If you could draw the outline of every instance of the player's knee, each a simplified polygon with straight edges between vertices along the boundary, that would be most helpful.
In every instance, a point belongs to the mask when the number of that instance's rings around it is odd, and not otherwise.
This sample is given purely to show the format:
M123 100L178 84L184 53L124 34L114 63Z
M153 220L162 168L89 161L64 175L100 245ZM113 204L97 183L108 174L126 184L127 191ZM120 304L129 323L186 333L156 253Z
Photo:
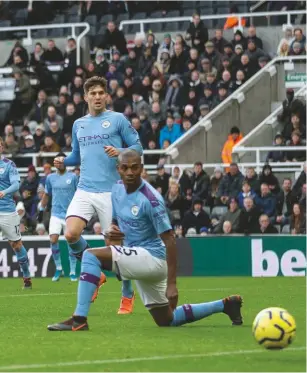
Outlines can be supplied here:
M10 244L13 250L16 251L20 251L22 247L22 241L20 240L18 241L10 241Z
M171 326L171 321L167 319L165 320L155 320L156 325L160 327L167 327Z
M78 241L80 237L80 233L78 232L73 230L67 229L65 233L65 237L68 242L73 243Z
M58 236L56 235L52 235L51 234L50 239L51 244L56 244L58 241Z

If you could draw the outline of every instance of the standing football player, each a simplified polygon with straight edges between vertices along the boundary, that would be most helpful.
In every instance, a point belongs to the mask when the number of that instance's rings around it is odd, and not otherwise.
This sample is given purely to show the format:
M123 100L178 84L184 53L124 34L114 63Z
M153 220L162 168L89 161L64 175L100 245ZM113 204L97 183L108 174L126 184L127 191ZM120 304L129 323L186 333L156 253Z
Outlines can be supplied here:
M23 275L23 289L32 289L32 282L30 276L28 257L27 252L22 242L19 228L20 224L20 218L16 211L16 207L13 198L14 193L19 190L20 182L20 177L18 171L14 162L6 158L2 155L4 148L4 141L0 136L0 228L3 234L9 241L9 243L15 253L21 270Z
M53 258L56 268L52 281L58 281L62 273L62 268L60 250L58 241L63 229L65 234L66 223L65 218L68 207L72 200L77 188L78 182L78 178L76 174L65 169L67 168L63 165L54 173L48 175L46 179L45 190L39 209L40 209L38 220L41 223L43 219L43 213L48 203L50 197L52 198L51 215L49 226L49 232L51 249ZM71 281L77 281L76 272L76 258L69 247L70 277ZM56 157L66 157L65 153L59 153Z
M89 114L75 121L72 132L72 153L67 157L56 157L54 163L56 167L80 165L80 178L77 190L67 212L66 219L66 231L65 236L75 256L80 259L88 244L81 235L88 222L96 211L103 231L109 228L112 218L112 212L111 191L112 187L119 179L119 175L116 169L117 156L127 147L138 152L141 156L143 151L138 134L123 114L106 110L106 101L108 96L106 79L95 76L86 81L84 85L85 100L88 104ZM130 280L124 280L122 287L122 296L118 314L132 313L135 297ZM100 287L107 279L102 272L100 280L94 293L92 301L96 299Z
M101 269L115 272L117 276L135 280L137 288L143 303L158 326L165 326L175 327L202 319L216 313L225 313L230 319L233 325L239 325L243 323L241 313L242 298L238 295L227 297L216 301L196 304L187 304L177 307L178 295L176 280L177 258L177 250L175 238L166 209L163 198L153 187L141 178L143 166L139 154L131 150L125 150L119 157L118 170L123 181L113 185L112 192L113 213L112 224L106 234L106 238L114 242L124 240L124 246L116 244L107 244L106 247L86 250L82 259L81 272L79 284L77 306L72 317L65 321L48 326L49 331L79 331L88 330L87 318L91 302L91 298L100 277Z

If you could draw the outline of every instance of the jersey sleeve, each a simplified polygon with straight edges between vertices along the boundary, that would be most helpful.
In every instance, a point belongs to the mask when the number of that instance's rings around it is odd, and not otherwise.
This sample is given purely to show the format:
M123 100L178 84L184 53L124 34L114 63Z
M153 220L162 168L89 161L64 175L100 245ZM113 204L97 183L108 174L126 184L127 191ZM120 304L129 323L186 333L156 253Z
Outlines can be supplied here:
M163 200L159 199L153 203L147 200L147 204L148 214L150 219L153 224L158 235L159 235L167 231L172 230L172 228L166 208Z
M52 194L52 187L50 179L50 175L48 175L46 179L45 188L45 193L51 196Z
M18 171L14 162L11 162L9 170L9 179L11 184L12 184L16 182L20 182L20 176Z
M80 149L76 131L77 131L77 126L76 121L73 126L72 133L72 150L71 154L64 159L64 165L67 166L75 166L80 164L81 163L80 156Z
M141 155L143 154L143 150L139 136L137 132L132 126L130 122L126 119L124 115L121 115L120 119L119 120L119 132L121 136L123 141L128 147L128 148L136 151ZM123 148L118 150L120 150L120 151L124 150Z

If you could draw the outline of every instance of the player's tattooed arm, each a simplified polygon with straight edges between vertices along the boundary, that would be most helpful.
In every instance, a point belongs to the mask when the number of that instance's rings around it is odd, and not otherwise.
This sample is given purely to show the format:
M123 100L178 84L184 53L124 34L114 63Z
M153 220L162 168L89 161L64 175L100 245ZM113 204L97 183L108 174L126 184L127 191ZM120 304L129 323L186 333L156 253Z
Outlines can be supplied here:
M177 259L177 250L175 236L173 231L169 230L161 234L160 236L166 247L167 255L168 276L167 279L167 290L166 295L170 303L170 305L173 309L176 308L178 300L178 292L176 284Z

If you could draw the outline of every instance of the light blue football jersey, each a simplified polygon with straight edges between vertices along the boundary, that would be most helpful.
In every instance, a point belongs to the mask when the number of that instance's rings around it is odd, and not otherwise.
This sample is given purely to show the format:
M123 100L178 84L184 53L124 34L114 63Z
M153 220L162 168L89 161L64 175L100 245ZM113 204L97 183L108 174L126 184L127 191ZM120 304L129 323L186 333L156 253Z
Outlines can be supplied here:
M15 182L20 182L20 177L18 171L14 162L2 156L0 160L0 191L6 190L8 188ZM14 193L7 193L4 197L0 199L0 215L2 212L7 213L14 212L16 206L13 197Z
M65 219L67 210L70 203L77 189L78 181L78 177L72 172L66 171L64 174L56 173L51 174L47 176L45 187L45 193L52 197L51 215L57 217L61 219Z
M141 185L134 193L127 194L125 187L120 181L113 186L112 191L112 195L113 219L116 220L121 231L125 234L124 245L128 247L141 247L147 250L152 255L161 259L166 259L166 249L164 244L159 235L164 232L171 230L172 228L165 206L163 198L150 184L143 180Z
M72 152L69 156L65 158L64 165L69 166L80 164L80 179L78 188L89 192L99 193L102 192L111 192L113 186L120 178L116 168L117 158L111 158L105 153L104 146L112 146L118 149L122 150L126 147L135 150L141 155L143 151L137 131L132 126L123 114L107 110L96 117L89 114L75 121L72 131Z

